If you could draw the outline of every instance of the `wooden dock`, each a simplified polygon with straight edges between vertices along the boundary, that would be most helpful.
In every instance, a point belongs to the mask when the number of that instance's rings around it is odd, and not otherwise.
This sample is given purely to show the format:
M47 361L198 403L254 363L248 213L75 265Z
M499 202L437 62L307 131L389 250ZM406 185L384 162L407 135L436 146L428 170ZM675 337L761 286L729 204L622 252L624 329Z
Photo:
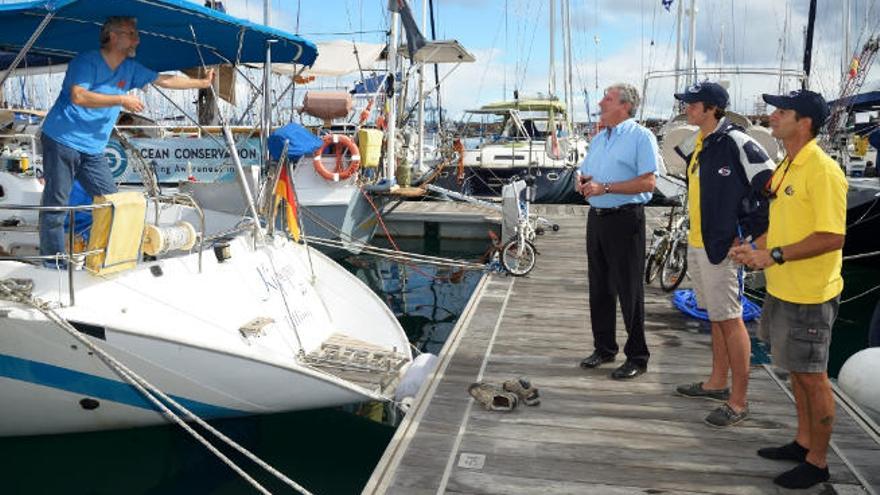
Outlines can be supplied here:
M501 212L475 205L450 201L408 201L394 204L383 216L397 238L419 238L432 237L461 240L463 239L486 240L488 229L500 233Z
M717 431L702 422L717 403L674 396L674 385L707 378L711 363L709 327L687 319L671 306L668 295L654 285L646 289L646 327L651 356L648 373L632 381L610 380L611 364L592 371L579 368L578 362L591 352L584 239L586 207L545 205L538 212L561 225L561 231L538 238L539 260L529 277L514 278L496 274L484 277L445 346L436 371L396 433L363 492L367 494L566 494L695 493L741 494L789 492L773 485L772 479L793 464L760 459L754 452L760 447L790 442L796 427L795 407L767 365L752 368L749 394L752 417L741 425ZM877 493L880 488L880 444L863 431L840 406L833 438L837 452L829 454L832 481L806 492L811 493ZM488 412L470 398L465 388L474 381L501 382L524 374L540 389L542 403L534 407L521 406L511 413ZM650 209L649 223L658 221L662 210ZM618 340L622 347L625 332L618 318Z

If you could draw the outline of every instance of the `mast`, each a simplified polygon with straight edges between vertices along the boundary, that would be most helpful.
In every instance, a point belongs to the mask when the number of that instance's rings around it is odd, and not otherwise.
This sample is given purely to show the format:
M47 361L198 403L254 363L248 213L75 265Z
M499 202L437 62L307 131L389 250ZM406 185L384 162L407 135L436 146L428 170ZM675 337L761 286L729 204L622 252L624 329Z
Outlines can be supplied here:
M549 85L548 90L550 98L555 97L556 76L555 67L555 6L556 0L550 0L549 5L549 31L550 35L549 44Z
M268 40L266 47L266 61L264 65L263 78L262 132L260 137L261 145L261 170L266 171L269 162L268 136L271 130L271 111L272 107L270 86L271 80L271 47L275 40ZM264 0L263 5L263 24L268 27L270 19L269 8L269 0Z
M810 0L810 4L808 17L807 34L805 44L803 62L803 69L805 76L802 82L803 89L807 89L809 86L809 79L811 68L813 38L815 26L816 6L816 0Z
M424 83L424 62L419 66L418 75L418 134L416 160L420 170L423 160L424 141L425 133L425 106ZM422 24L421 26L422 32L426 32L427 20L427 0L422 0Z
M779 73L778 93L783 95L784 89L784 82L783 73L785 61L785 54L787 47L787 38L788 34L790 9L787 3L785 14L783 32L781 42L781 55Z
M434 70L436 94L436 100L437 102L436 107L438 114L438 124L439 128L443 129L443 114L440 87L439 69L438 64L434 64ZM429 10L431 29L431 37L434 42L437 38L436 33L433 0L428 0L429 4Z
M843 4L842 31L844 36L843 41L843 45L841 65L841 81L845 80L847 72L848 73L852 55L852 50L850 46L850 32L851 23L850 19L851 5L850 0L844 0Z
M687 85L689 86L697 82L695 54L696 42L696 16L697 12L696 7L696 0L691 0L690 17L689 47L688 60Z
M395 90L397 83L396 79L398 54L399 36L399 13L391 11L391 23L390 38L387 50L389 77L388 75L388 79L391 85L390 98L390 110L387 119L386 135L385 168L385 177L390 187L396 183L395 175L396 164L395 149L396 123L397 111L397 96Z
M565 79L566 100L566 104L568 119L569 132L574 131L574 113L575 111L573 103L574 98L573 91L573 78L571 30L570 0L562 0L563 4L564 47L565 53L564 75Z
M278 40L268 39L266 45L266 61L263 68L263 99L261 123L262 130L260 138L261 146L261 170L266 171L270 159L268 147L268 137L271 130L271 116L272 106L270 86L271 80L271 53L272 45Z
M676 33L676 44L675 67L675 91L681 91L680 83L681 63L681 46L682 42L681 35L682 31L683 9L683 0L679 0L677 8Z

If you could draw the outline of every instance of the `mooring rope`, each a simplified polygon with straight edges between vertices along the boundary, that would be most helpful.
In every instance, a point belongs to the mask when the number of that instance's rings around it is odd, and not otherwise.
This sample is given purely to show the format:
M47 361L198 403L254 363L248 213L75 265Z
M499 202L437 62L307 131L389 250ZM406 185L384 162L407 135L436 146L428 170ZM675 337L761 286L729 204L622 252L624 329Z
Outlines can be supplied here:
M132 386L161 411L166 418L180 426L206 448L260 492L266 494L271 493L189 425L179 416L168 408L165 403L169 404L182 413L188 419L196 423L219 439L286 484L300 493L311 495L309 491L290 479L254 454L219 431L128 368L118 360L86 338L82 333L61 317L43 301L32 296L32 281L20 279L0 280L0 298L29 306L43 313L47 318L85 346L96 355L112 370L126 382Z
M437 257L402 251L397 251L364 244L361 244L357 246L365 253L394 260L413 263L417 263L459 268L478 271L486 270L487 266L483 264L461 260ZM308 242L319 245L342 248L350 247L352 243L344 241L315 237L310 237Z

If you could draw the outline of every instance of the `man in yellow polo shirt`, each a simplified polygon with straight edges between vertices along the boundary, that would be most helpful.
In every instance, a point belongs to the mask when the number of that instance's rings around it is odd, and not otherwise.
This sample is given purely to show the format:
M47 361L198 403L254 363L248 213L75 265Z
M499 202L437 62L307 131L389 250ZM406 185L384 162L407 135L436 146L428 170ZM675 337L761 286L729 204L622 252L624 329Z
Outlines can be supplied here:
M731 249L730 257L753 268L766 270L767 291L759 333L762 340L769 341L774 362L789 370L797 408L798 426L794 441L783 446L759 449L758 455L765 458L798 462L797 466L775 478L774 483L789 489L804 489L829 479L826 457L834 419L834 401L827 373L828 352L833 324L837 314L843 283L841 273L845 228L847 182L838 164L817 145L815 137L830 113L824 98L816 92L800 90L785 96L763 95L763 100L777 108L769 117L773 136L782 140L787 156L767 183L766 193L770 200L768 233L757 240L757 250L747 244Z

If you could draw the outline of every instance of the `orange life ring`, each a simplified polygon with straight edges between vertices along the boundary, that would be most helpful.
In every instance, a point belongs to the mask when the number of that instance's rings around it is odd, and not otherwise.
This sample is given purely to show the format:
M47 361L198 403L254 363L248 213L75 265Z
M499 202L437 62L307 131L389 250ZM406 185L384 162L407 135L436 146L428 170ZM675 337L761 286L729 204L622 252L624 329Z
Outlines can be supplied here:
M313 158L313 162L315 170L320 176L327 180L331 180L335 182L349 178L356 173L360 165L360 158L359 149L352 139L345 135L333 134L329 134L322 138L323 142L322 146L316 151ZM322 162L322 155L325 150L330 144L341 144L342 146L336 146L336 160L334 172L327 171ZM350 156L350 160L348 166L343 168L343 146L349 150Z

